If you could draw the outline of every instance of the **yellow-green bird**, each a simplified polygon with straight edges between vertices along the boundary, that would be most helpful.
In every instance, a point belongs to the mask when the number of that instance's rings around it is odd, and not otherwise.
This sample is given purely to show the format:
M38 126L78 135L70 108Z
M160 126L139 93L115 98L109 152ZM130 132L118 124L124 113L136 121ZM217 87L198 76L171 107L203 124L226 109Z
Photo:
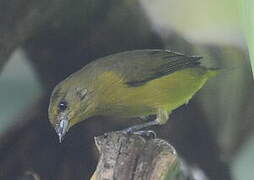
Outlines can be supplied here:
M72 74L55 87L51 96L49 108L49 118L59 137L60 143L70 127L94 115L125 117L142 117L150 115L156 115L156 119L141 125L129 128L129 132L153 125L163 124L167 122L169 115L173 110L182 105L187 103L192 97L205 83L209 78L217 74L217 70L204 67L200 63L201 57L188 57L182 54L164 50L146 49L148 50L136 50L123 52L115 54L98 59L87 65L80 70Z

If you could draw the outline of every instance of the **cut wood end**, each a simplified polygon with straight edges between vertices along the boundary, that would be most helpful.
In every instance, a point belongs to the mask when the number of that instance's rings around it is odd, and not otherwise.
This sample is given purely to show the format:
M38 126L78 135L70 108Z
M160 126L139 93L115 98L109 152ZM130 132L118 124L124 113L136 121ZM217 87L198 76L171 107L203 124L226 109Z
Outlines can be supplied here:
M174 148L168 143L164 140L160 139L147 139L141 136L132 134L128 135L124 133L120 132L110 132L105 134L101 136L95 137L95 142L100 154L99 162L91 180L114 180L112 179L131 180L133 179L138 180L150 180L154 179L161 180L167 179L177 172L179 167L178 158L177 154Z

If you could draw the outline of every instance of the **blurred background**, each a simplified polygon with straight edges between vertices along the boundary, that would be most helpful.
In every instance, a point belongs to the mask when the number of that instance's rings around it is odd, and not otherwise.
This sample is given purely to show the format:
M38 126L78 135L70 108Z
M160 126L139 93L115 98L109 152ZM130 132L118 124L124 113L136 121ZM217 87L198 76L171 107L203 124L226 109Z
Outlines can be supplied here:
M180 108L173 113L170 122L163 127L155 128L160 137L168 140L191 166L200 168L209 179L216 180L252 180L254 176L254 120L254 100L253 81L247 47L242 28L242 21L240 0L110 0L106 1L92 0L53 0L49 1L29 0L9 1L0 1L0 125L0 179L21 179L26 177L27 172L34 172L43 179L89 179L96 166L97 152L93 142L93 137L102 133L127 127L131 124L118 124L114 119L94 118L72 129L62 144L58 143L57 135L49 124L47 116L47 110L50 94L54 86L70 74L96 58L117 52L133 49L158 48L169 49L189 55L203 56L207 65L224 68L222 73L208 82L204 88L193 98L189 104ZM105 124L105 120L110 123Z

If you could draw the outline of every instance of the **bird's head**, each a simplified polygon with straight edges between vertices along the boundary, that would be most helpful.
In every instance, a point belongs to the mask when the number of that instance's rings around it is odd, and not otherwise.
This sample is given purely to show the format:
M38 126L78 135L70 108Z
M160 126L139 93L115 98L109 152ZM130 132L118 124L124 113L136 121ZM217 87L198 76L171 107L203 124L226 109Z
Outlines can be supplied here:
M68 132L69 128L81 121L87 119L91 114L91 104L92 106L91 99L91 93L89 93L87 88L82 86L82 87L78 86L79 83L75 83L70 79L66 79L55 87L50 98L50 103L48 111L49 117L50 122L55 129L59 137L59 141L62 142L64 135Z

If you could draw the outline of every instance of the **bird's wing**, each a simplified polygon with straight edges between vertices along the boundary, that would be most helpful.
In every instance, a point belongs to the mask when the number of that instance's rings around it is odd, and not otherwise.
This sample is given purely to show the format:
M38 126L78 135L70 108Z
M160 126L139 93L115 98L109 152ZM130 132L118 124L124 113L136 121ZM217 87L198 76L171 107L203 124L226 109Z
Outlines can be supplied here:
M200 61L201 57L188 57L182 54L173 52L166 50L136 50L132 51L128 51L120 53L105 57L102 61L97 61L101 68L107 71L111 71L116 72L121 75L129 86L139 86L151 80L167 75L176 71L181 70L186 68L197 67L200 65Z
M120 73L124 78L129 86L139 86L151 80L167 75L176 71L181 70L187 68L195 67L200 65L200 57L188 57L182 54L164 50L136 50L118 54L119 58L116 64L114 69Z

